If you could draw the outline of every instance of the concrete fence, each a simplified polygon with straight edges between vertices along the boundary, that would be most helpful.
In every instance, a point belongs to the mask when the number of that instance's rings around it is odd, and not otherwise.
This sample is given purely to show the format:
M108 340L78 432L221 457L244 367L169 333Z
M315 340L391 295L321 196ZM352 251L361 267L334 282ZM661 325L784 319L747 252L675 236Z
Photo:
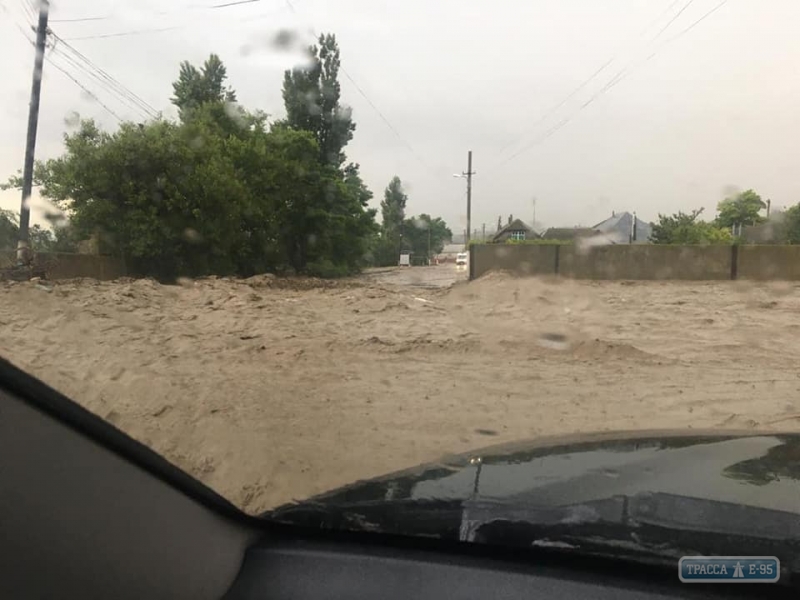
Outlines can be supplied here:
M470 279L474 279L492 270L504 270L523 276L559 275L569 278L607 280L617 279L640 280L719 280L742 279L765 280L800 280L800 246L720 246L611 245L582 248L571 245L486 244L470 246Z
M122 259L110 256L83 254L51 253L41 253L36 255L36 264L46 272L46 278L52 280L78 278L92 278L100 280L110 280L119 278L127 275L126 265ZM2 251L0 255L0 268L8 267L14 265L16 261L16 253L12 251Z

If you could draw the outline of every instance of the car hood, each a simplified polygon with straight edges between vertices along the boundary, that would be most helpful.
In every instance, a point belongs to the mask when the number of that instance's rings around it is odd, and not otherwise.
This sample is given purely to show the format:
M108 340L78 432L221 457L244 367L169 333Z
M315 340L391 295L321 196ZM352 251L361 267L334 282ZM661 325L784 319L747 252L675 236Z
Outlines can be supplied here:
M522 536L526 546L547 539L561 539L576 531L622 542L656 532L657 541L684 532L706 535L706 552L719 553L722 543L729 553L733 539L749 540L748 554L757 551L757 540L770 542L761 551L787 553L786 542L795 548L800 539L800 434L723 431L688 432L684 430L614 433L552 438L490 447L374 479L359 482L301 502L283 506L263 515L271 519L309 526L440 537L466 541L480 541L487 525L518 524L511 529L521 531L520 523L535 529ZM691 549L703 549L694 535ZM508 530L503 535L504 542L509 541ZM674 548L679 554L688 548Z

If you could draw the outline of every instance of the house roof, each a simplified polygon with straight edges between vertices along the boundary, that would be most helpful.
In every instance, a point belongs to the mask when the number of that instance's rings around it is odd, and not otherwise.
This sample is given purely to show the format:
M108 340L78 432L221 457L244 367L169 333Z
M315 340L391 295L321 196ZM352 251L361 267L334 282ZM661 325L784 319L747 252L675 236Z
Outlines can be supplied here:
M577 227L564 227L560 228L550 228L545 231L541 237L547 240L572 240L578 237L583 237L592 235L594 231L593 229Z
M529 226L520 219L514 219L511 223L503 227L497 232L493 235L493 239L497 239L506 233L516 231L525 231L527 235L527 233L532 233L538 237L538 234Z
M652 230L650 224L645 222L628 212L620 212L592 227L592 230L606 235L609 239L610 243L629 243L635 217L636 227L636 241L643 242L649 241Z

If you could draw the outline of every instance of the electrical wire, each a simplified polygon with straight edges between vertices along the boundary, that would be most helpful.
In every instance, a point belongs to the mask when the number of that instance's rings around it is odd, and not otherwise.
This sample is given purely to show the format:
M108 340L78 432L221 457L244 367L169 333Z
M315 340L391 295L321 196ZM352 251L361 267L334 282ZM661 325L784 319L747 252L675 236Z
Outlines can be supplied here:
M630 74L632 70L651 60L664 46L680 38L729 1L723 0L717 6L694 22L688 27L674 37L665 41L660 45L641 63L635 67L628 65L619 71L598 91L585 102L575 111L563 119L556 125L544 134L503 161L498 166L503 166L515 158L544 142L574 119L577 115L621 82ZM695 0L689 0L680 10L653 38L650 43L655 42Z
M51 34L61 46L65 46L74 57L84 63L87 68L95 72L113 88L133 102L152 118L157 118L160 112L147 102L92 61L62 38L51 31Z
M122 118L104 103L90 90L65 69L54 61L51 55L45 57L51 66L52 66L61 72L78 86L108 112L120 122L122 122Z
M35 45L35 41L30 39L28 32L26 32L25 28L14 18L15 16L9 8L4 3L0 4L0 8L13 19L13 23L17 29L26 40L33 45ZM26 20L23 21L30 27L33 28L33 25Z
M615 54L608 60L597 70L584 80L566 96L555 105L546 111L531 127L527 129L527 133L508 143L499 150L498 154L502 155L509 147L514 145L533 131L561 108L618 59L619 54ZM640 32L639 37L643 36L647 32L668 13L669 13L680 0L672 0L672 2L652 21ZM659 37L668 26L672 24L676 17L675 17L648 43L651 43ZM690 0L688 4L678 13L678 17L694 0ZM619 72L614 78L619 77Z
M350 74L340 64L339 68L347 80L352 84L355 89L375 112L387 127L395 136L410 152L423 167L432 172L432 168L427 163L416 151L413 147L399 132L366 93ZM293 14L298 14L292 0L284 0L287 6ZM318 38L317 32L312 28L313 35Z
M50 19L49 21L53 23L71 23L80 22L99 21L106 20L112 17L109 16L100 16L96 17L71 18L63 19Z
M262 1L260 0L238 0L221 4L208 6L208 8L214 9L223 8L240 5L252 3Z
M101 88L107 93L113 96L123 104L146 118L153 118L153 114L128 96L110 85L99 73L90 69L83 63L64 51L59 47L55 47L50 51L57 55L74 69L80 71L85 75L93 80Z
M31 19L32 22L36 22L38 19L38 10L35 10L34 8L28 0L20 0L20 3L25 14L27 19Z
M113 33L107 34L101 34L77 37L65 38L61 38L65 41L74 41L85 40L100 39L116 37L120 37L158 33L180 29L180 27L167 27L165 28L156 28Z

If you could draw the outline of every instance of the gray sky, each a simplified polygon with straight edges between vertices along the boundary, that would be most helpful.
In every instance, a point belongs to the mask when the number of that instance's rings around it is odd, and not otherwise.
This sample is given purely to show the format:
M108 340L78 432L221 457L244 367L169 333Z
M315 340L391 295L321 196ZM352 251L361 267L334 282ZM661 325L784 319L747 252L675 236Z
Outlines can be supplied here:
M168 101L181 59L200 63L213 51L222 57L242 105L282 116L281 71L298 59L297 53L276 51L268 42L281 29L329 31L338 35L344 68L403 139L397 137L351 81L342 76L343 101L353 107L358 130L346 153L359 164L377 205L390 178L397 173L408 187L410 213L427 212L444 217L455 233L465 224L465 182L451 176L466 169L467 149L474 152L473 227L494 229L498 215L532 219L532 198L536 197L536 220L546 226L590 225L609 216L612 210L634 210L647 221L661 213L704 207L708 216L727 190L753 188L778 206L800 202L796 158L800 153L800 37L796 34L800 5L796 0L730 0L685 35L679 34L719 4L721 0L498 0L405 0L293 0L294 13L285 0L260 0L238 6L210 9L226 0L177 0L169 4L146 0L52 0L51 30L167 116L176 114ZM0 178L14 173L22 164L33 51L18 27L31 36L26 8L37 0L0 0L0 67L5 85L0 100ZM37 150L39 159L58 156L67 115L75 111L112 129L117 121L69 79L46 62ZM54 59L122 118L143 118L57 54ZM614 61L554 112L549 112L613 57ZM0 192L1 207L18 209L18 193ZM163 28L174 29L137 35L82 39L77 38ZM603 93L602 89L627 67L624 79ZM109 17L103 20L65 21L89 17ZM667 30L661 29L689 3ZM32 218L42 222L36 203Z

